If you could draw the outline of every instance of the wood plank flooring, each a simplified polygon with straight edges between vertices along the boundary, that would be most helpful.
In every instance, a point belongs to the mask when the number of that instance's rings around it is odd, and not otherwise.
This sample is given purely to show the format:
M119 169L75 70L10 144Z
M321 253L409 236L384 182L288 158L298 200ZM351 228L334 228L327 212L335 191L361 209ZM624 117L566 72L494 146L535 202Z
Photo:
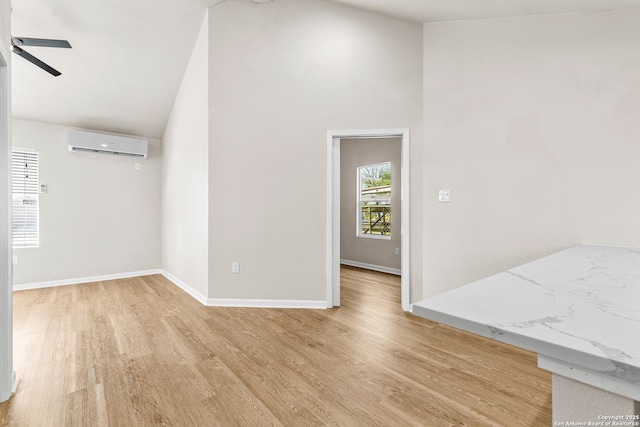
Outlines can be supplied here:
M159 275L14 293L15 365L20 381L18 392L10 401L0 405L1 426L316 426L551 426L551 379L548 373L537 368L535 355L401 312L399 277L343 266L342 271L342 307L329 310L214 308L203 306Z

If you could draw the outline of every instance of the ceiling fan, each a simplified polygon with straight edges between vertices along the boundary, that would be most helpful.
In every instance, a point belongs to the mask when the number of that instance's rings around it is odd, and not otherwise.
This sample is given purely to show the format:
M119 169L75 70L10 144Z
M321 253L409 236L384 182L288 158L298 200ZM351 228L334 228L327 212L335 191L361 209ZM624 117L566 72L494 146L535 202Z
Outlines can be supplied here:
M44 70L54 76L58 76L62 73L53 68L21 48L21 46L47 47L62 48L71 48L70 43L66 40L44 39L36 38L12 37L11 39L12 51L18 55Z

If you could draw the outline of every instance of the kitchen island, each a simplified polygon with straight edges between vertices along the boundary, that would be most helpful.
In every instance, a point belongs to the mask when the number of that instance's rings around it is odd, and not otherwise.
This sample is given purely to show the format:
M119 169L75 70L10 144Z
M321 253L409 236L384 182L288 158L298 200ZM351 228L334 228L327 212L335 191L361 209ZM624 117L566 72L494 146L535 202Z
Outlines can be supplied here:
M582 245L565 250L414 304L413 314L538 353L538 367L553 372L553 425L568 425L572 422L583 423L575 425L640 425L640 249L634 248Z

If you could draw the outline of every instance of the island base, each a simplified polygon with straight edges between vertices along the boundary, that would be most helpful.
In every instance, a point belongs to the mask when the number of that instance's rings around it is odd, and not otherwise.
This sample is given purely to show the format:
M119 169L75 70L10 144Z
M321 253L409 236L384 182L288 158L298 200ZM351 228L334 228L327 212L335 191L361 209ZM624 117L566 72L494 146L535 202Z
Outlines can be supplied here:
M623 381L605 374L539 354L538 359L538 367L552 372L552 408L553 426L640 426L640 405L637 400L640 396L640 390L637 385Z
M640 405L636 401L574 380L554 373L552 377L552 410L553 426L587 425L592 426L640 426L640 419L634 419L640 416Z

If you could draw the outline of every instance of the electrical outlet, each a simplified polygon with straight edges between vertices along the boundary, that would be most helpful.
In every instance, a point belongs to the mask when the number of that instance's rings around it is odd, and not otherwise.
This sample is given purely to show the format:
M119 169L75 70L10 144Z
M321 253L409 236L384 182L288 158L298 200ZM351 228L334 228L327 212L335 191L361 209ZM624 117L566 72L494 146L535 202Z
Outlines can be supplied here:
M17 265L19 262L19 256L15 255L13 255L12 258L12 263L13 265Z
M240 272L240 263L238 262L233 262L232 265L232 273L235 274L239 274Z
M135 167L134 165L135 170L140 170L141 168L141 164L139 163L135 163Z
M400 248L395 248L394 250L394 254L397 255L401 254L400 253Z

